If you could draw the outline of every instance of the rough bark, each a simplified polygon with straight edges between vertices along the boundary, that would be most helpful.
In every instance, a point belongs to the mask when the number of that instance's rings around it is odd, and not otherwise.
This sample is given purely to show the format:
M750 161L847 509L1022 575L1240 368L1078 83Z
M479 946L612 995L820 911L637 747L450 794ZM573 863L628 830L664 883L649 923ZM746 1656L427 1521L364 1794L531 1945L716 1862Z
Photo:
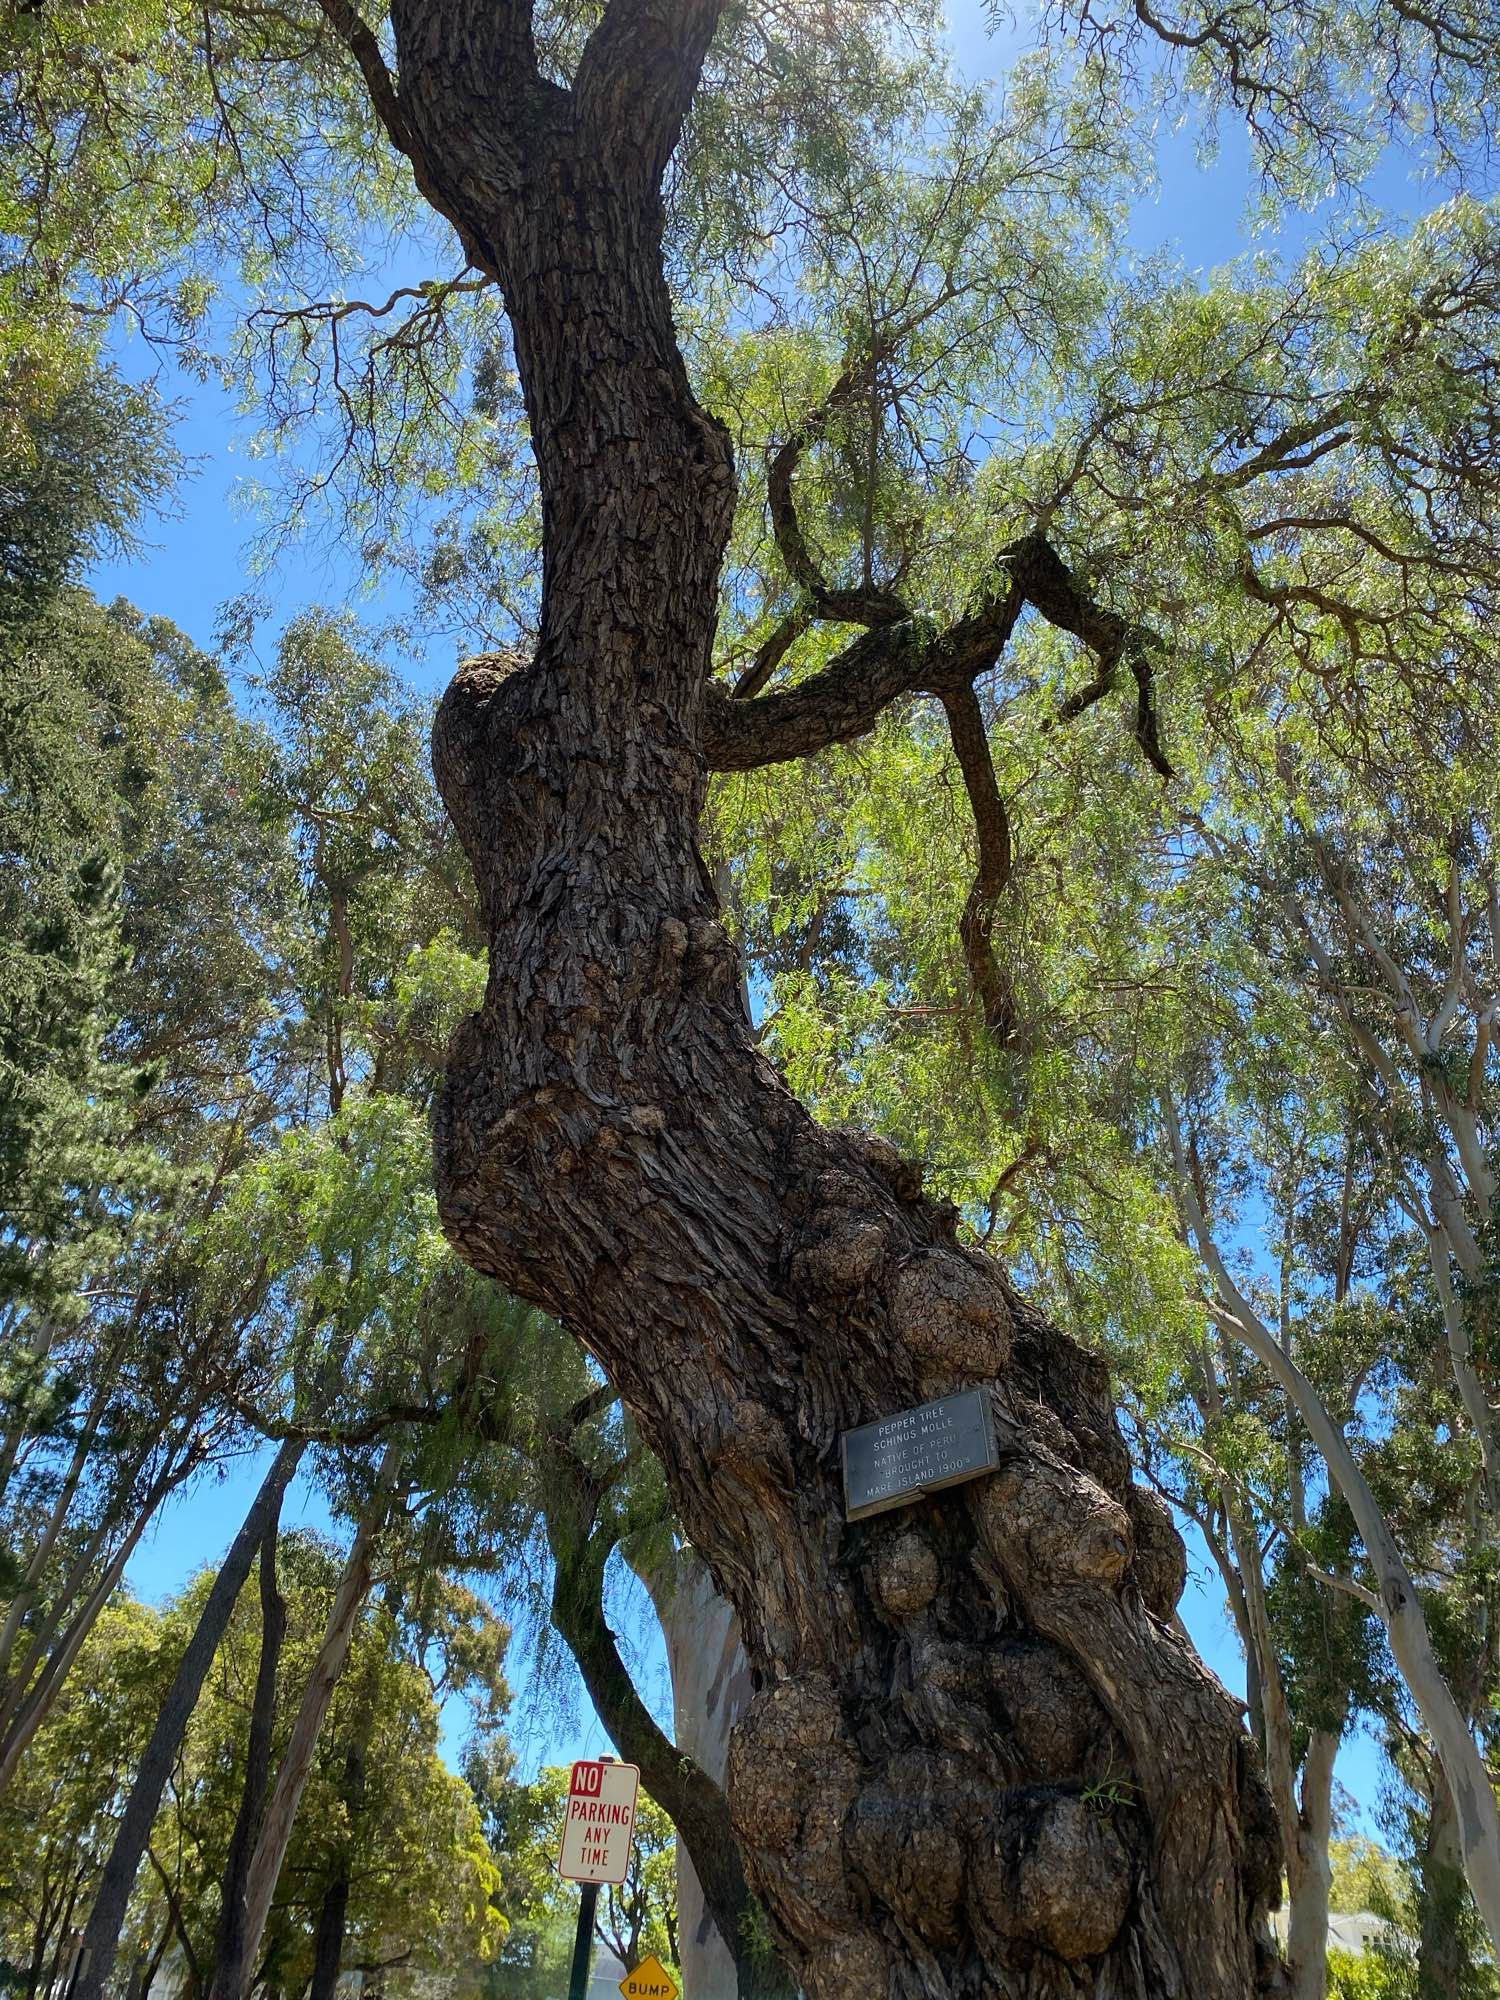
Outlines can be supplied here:
M270 1520L276 1514L305 1447L299 1439L282 1443L215 1579L166 1696L136 1774L135 1781L105 1866L85 1933L76 1990L77 2000L99 2000L111 1975L129 1898L149 1841L162 1793L210 1666Z
M279 1664L286 1631L286 1606L277 1582L276 1557L279 1529L279 1509L270 1522L261 1545L259 1566L261 1640L247 1741L245 1778L225 1866L209 2000L233 2000L244 1984L246 1959L246 1897L250 1865L269 1790Z
M684 1528L734 1607L757 1689L730 1752L730 1800L749 1877L810 2000L898 1996L1246 2000L1283 1982L1263 1919L1281 1878L1276 1825L1233 1704L1172 1629L1182 1549L1158 1502L1133 1487L1103 1364L1039 1317L986 1259L959 1247L952 1208L923 1198L919 1172L880 1144L818 1127L757 1048L740 1009L738 968L698 846L717 582L735 491L727 439L694 401L675 339L663 270L660 186L716 20L715 0L610 0L566 91L538 74L525 10L492 0L394 0L399 96L351 37L377 107L427 193L504 290L539 472L544 538L543 610L536 654L470 661L449 688L434 737L438 780L474 867L489 935L491 975L483 1008L455 1036L436 1124L436 1175L445 1229L470 1262L560 1317L602 1361L664 1465ZM997 1474L881 1520L843 1523L837 1446L841 1430L969 1384L990 1394L1005 1462ZM868 651L905 651L907 687L974 678L1005 644L1014 593L1003 577L998 598L936 641L910 621L881 628ZM1144 651L1100 634L1132 666L1150 715ZM828 740L801 719L796 750Z

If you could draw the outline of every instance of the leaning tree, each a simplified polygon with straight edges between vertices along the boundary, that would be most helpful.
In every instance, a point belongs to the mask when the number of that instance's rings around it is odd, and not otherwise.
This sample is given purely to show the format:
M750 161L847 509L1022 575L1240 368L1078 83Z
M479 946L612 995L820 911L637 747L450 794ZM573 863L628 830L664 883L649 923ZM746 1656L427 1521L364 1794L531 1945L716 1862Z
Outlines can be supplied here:
M950 735L979 859L958 932L976 1013L1002 1053L1022 1031L1003 927L1015 849L983 692L1039 629L1090 662L1065 718L1129 697L1141 765L1170 780L1155 691L1168 663L1178 703L1260 699L1271 659L1294 701L1398 671L1361 639L1398 619L1400 596L1470 571L1448 527L1467 507L1487 529L1494 385L1461 330L1495 317L1493 229L1470 213L1405 262L1383 245L1278 293L1096 311L1103 362L1091 398L1063 395L955 537L993 534L985 560L923 566L879 458L885 435L913 440L899 385L1013 316L1086 314L1109 273L1066 233L1033 232L957 332L941 316L985 287L962 258L1006 237L1006 204L929 203L920 272L884 294L857 237L881 222L822 200L809 265L864 271L869 312L834 315L835 364L790 369L764 477L765 548L723 572L736 520L736 451L683 358L672 290L693 258L669 223L716 160L733 190L695 240L759 227L756 182L779 185L775 121L789 103L773 37L745 36L762 16L712 0L628 0L535 10L530 0L395 0L373 25L349 0L122 9L126 23L171 17L165 40L136 31L127 67L90 65L87 25L40 2L17 16L27 62L11 127L33 146L38 293L73 254L125 287L123 253L100 235L102 160L122 124L90 119L84 93L124 94L156 145L183 104L179 173L131 180L164 237L188 238L202 219L182 189L191 168L211 229L234 176L269 176L248 211L263 271L341 188L318 149L382 147L463 246L459 281L404 288L417 310L379 355L430 359L441 307L479 288L499 290L534 464L542 571L534 635L462 666L438 712L434 765L478 882L491 964L485 1000L452 1041L434 1146L443 1226L470 1263L560 1318L604 1368L663 1465L682 1527L735 1608L756 1688L730 1753L729 1798L749 1880L811 2000L1005 1995L1235 2000L1282 1986L1265 1921L1282 1876L1276 1821L1235 1705L1194 1656L1174 1619L1185 1556L1163 1507L1133 1482L1103 1363L1028 1303L895 1145L815 1120L759 1048L702 838L709 779L814 757L928 701ZM1150 96L1153 45L1177 51L1189 81L1245 111L1283 185L1353 144L1343 89L1388 34L1376 116L1419 100L1455 163L1479 116L1472 78L1498 45L1482 8L1273 8L1159 16L1137 0L1132 40L1089 8L1101 101L1069 116L1109 128L1119 86ZM846 1428L970 1386L990 1397L1002 1463L993 1474L873 1521L845 1522L838 1445ZM299 314L281 300L270 331L292 329L283 415L321 365L353 426L364 391L340 371L349 302ZM756 563L781 578L781 612L732 686L715 665L717 625L743 621ZM720 355L752 368L755 273L730 244L714 279ZM748 131L703 78L719 40L761 92L762 125ZM56 204L43 44L52 35L69 148L71 203ZM851 133L834 102L808 116L829 182L847 186ZM1062 147L1015 174L1087 207L1089 174L1061 171ZM995 149L967 110L951 184L982 178ZM1447 670L1489 582L1450 591ZM1064 379L1079 340L1060 333L1023 395ZM1427 514L1389 513L1405 470L1426 486ZM932 136L918 117L891 172L899 183ZM1316 509L1281 502L1328 472ZM1366 463L1381 525L1358 518ZM331 78L358 76L359 112Z

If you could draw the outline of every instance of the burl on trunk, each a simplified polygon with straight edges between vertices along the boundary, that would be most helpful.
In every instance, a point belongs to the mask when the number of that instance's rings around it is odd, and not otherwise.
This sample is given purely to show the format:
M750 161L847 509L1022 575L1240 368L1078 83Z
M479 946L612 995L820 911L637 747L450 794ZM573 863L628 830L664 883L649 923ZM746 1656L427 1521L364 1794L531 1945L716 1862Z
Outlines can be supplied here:
M939 635L893 616L813 683L727 710L708 685L718 577L735 491L727 438L695 402L678 349L663 275L660 185L716 22L716 0L609 0L568 88L539 74L526 9L501 0L394 0L399 96L368 34L338 0L323 0L424 191L504 289L540 472L545 543L543 620L536 654L471 660L449 688L435 734L437 777L473 863L490 935L488 994L454 1040L435 1138L443 1224L466 1259L558 1316L603 1364L664 1464L684 1528L736 1610L757 1689L732 1747L728 1790L749 1876L811 2000L993 1995L1232 2000L1279 1990L1262 1918L1281 1875L1275 1823L1233 1705L1170 1626L1185 1567L1180 1542L1153 1498L1133 1487L1102 1364L1030 1310L994 1265L958 1243L954 1210L923 1195L920 1171L878 1140L821 1129L755 1045L697 833L709 767L773 761L854 734L903 688L958 698L995 659L1025 601L1079 633L1111 668L1129 635L1082 600L1040 542L1015 545L998 599ZM840 1431L972 1384L993 1396L1001 1470L901 1512L846 1526L838 1477Z

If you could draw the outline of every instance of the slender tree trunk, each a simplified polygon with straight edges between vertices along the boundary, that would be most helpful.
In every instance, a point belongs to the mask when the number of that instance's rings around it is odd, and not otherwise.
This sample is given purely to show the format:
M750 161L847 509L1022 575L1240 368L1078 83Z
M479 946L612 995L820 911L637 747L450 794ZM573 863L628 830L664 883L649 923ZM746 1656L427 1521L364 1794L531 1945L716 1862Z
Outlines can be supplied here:
M340 1867L327 1888L321 1903L315 1937L313 1970L306 2000L333 2000L340 1973L350 1887L350 1878L346 1867Z
M111 1974L129 1899L170 1772L202 1687L270 1519L279 1514L280 1502L303 1453L303 1441L288 1439L279 1448L206 1599L196 1627L182 1657L145 1750L112 1848L106 1861L85 1935L77 2000L100 2000Z
M62 1610L72 1594L71 1587L49 1611L0 1704L0 1714L8 1718L0 1744L0 1796L13 1779L22 1755L50 1712L81 1649L119 1581L141 1537L166 1497L194 1471L197 1460L190 1454L175 1466L168 1466L155 1481L125 1536L59 1639ZM83 1566L75 1564L75 1576Z
M1458 1810L1440 1763L1434 1759L1431 1804L1426 1838L1419 1860L1420 1896L1420 1928L1417 1975L1417 2000L1470 2000L1470 1957L1463 1935L1462 1912L1464 1872Z
M63 1962L69 1939L69 1928L72 1923L78 1895L78 1886L76 1882L70 1890L57 1923L54 1946L50 1961L41 1982L41 1991L50 1996L54 1993L59 1983Z
M1289 1855L1289 1904L1287 1955L1291 1980L1291 2000L1326 2000L1329 1905L1332 1875L1329 1843L1332 1831L1332 1791L1334 1766L1341 1737L1338 1731L1319 1729L1312 1731L1302 1765L1299 1820L1293 1855Z
M97 1388L60 1487L0 1629L0 1683L4 1682L22 1623L38 1595L45 1568L60 1535L90 1457L108 1398L118 1373L118 1358L112 1356L103 1381Z
M750 1701L754 1688L731 1606L715 1589L706 1567L686 1550L674 1566L676 1582L664 1590L658 1581L651 1590L663 1631L673 1691L675 1743L696 1762L710 1780L721 1787L726 1779L731 1731ZM679 1839L677 1850L679 1957L686 1992L696 2000L730 2000L746 1991L735 1960L755 1957L742 1930L725 1937L723 1925L711 1913L689 1848Z
M547 1528L554 1561L553 1624L570 1648L596 1710L620 1755L640 1768L644 1786L673 1822L678 1834L678 1851L697 1857L692 1879L699 1888L700 1910L709 1928L728 1943L725 1994L739 1993L743 2000L784 2000L795 1988L769 1948L756 1949L755 1909L722 1785L723 1762L716 1781L699 1766L686 1744L669 1740L639 1697L603 1612L604 1569L614 1540L605 1530L593 1528L588 1493L578 1488L548 1503ZM571 1498L588 1518L569 1521L567 1501Z
M315 1940L314 1967L307 2000L333 2000L340 1972L346 1932L354 1845L359 1833L366 1803L368 1760L374 1730L385 1650L383 1645L372 1648L356 1714L352 1724L341 1784L341 1797L345 1814L343 1835L336 1853L332 1874L321 1902ZM383 1612L394 1630L399 1600L388 1588Z
M249 1869L269 1789L276 1704L277 1677L286 1627L286 1607L277 1583L276 1558L279 1530L279 1507L269 1523L260 1548L259 1568L261 1640L247 1743L246 1774L226 1862L209 2000L231 2000L244 1985L246 1900Z
M1399 1547L1340 1427L1317 1392L1260 1319L1234 1281L1213 1240L1188 1170L1175 1109L1168 1100L1164 1105L1178 1171L1181 1196L1199 1252L1213 1280L1225 1322L1274 1375L1301 1418L1352 1515L1378 1585L1378 1608L1395 1661L1433 1743L1454 1803L1465 1872L1496 1952L1500 1954L1500 1816L1485 1760L1435 1656L1420 1598Z
M345 1666L356 1621L371 1585L373 1559L405 1448L395 1440L386 1446L376 1477L374 1493L355 1534L330 1607L324 1637L281 1760L250 1865L246 1889L241 1985L235 2000L247 1994L286 1851L328 1707Z
M25 2000L36 2000L42 1981L46 1963L47 1951L52 1936L53 1920L49 1909L44 1905L43 1913L33 1931L31 1955L24 1988Z
M23 1418L0 1436L0 1499L3 1499L28 1434L26 1423ZM43 1317L37 1324L31 1338L31 1383L38 1378L55 1342L60 1327L58 1322Z

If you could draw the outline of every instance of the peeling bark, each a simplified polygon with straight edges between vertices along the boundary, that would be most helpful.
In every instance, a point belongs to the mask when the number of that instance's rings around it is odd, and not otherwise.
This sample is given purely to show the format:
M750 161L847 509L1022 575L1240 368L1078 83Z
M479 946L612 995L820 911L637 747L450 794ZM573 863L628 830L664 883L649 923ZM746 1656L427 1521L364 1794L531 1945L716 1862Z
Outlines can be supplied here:
M1332 1865L1329 1845L1333 1827L1332 1786L1340 1735L1331 1729L1314 1729L1303 1759L1295 1850L1288 1855L1289 1889L1287 1952L1293 2000L1326 2000L1328 1985L1327 1956Z

